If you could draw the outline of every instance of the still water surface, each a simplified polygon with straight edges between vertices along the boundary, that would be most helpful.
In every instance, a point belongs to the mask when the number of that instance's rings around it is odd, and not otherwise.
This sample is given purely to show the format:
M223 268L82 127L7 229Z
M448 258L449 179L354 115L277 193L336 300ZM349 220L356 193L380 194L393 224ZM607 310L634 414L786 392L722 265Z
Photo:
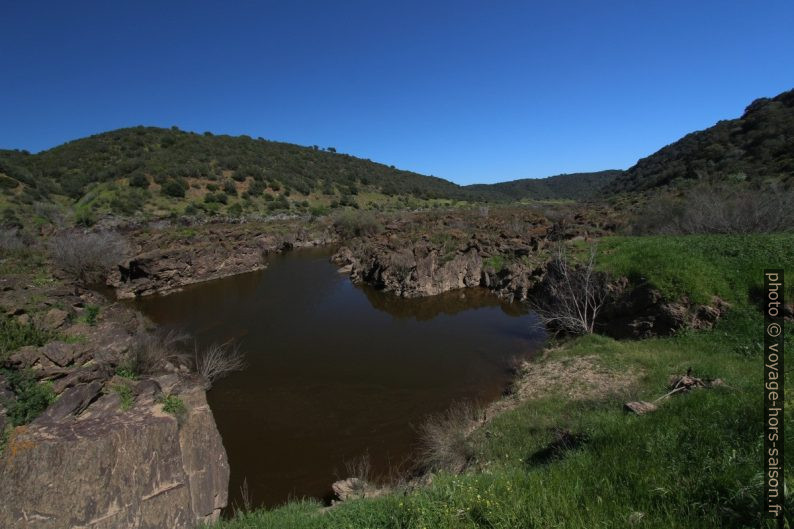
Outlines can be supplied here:
M197 285L168 296L147 298L137 302L138 307L158 324L187 331L195 337L198 346L234 340L246 354L247 369L219 381L207 395L231 464L230 502L239 501L240 487L245 479L254 505L277 505L291 498L328 496L331 482L345 476L345 463L367 453L376 473L405 461L416 447L416 428L428 414L442 411L456 400L490 401L498 397L509 378L507 368L510 357L529 355L540 346L540 337L531 330L532 315L477 288L408 301L367 287L355 286L328 261L330 250L298 250L273 258L266 270Z

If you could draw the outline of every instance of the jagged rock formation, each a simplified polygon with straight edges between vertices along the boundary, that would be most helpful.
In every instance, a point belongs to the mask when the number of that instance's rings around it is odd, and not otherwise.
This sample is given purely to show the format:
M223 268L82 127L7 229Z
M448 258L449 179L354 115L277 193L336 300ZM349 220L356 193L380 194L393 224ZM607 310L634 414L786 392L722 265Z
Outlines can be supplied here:
M617 338L643 338L669 335L683 328L709 329L727 312L728 304L722 300L715 297L710 304L705 305L692 303L688 298L677 300L668 300L656 289L646 283L632 286L627 278L620 278L610 286L611 292L598 318L597 326L602 333Z
M174 373L134 381L114 374L121 359L127 357L146 325L141 316L122 304L111 303L95 293L54 283L33 284L24 277L10 276L0 278L0 316L41 327L52 342L19 348L0 355L0 432L10 434L0 453L0 528L193 528L197 523L214 521L227 502L229 469L225 451L206 400L202 382L183 367L171 366ZM29 421L12 412L17 404L30 405L29 397L18 389L20 376L37 388L49 387L58 398L30 423L13 428L9 425ZM164 412L161 400L166 394L182 401L186 411L177 417ZM55 309L66 316L51 317ZM89 307L96 309L88 319Z
M506 299L525 300L529 291L542 273L551 224L540 216L531 212L517 210L504 216L488 215L453 216L449 215L439 218L420 216L393 222L386 226L386 232L349 240L331 259L355 282L364 282L403 297L417 297L433 295L460 288L485 286Z
M265 225L251 225L219 224L186 229L187 235L178 236L179 230L172 230L157 234L135 232L137 251L134 256L121 263L108 280L108 285L114 288L119 299L139 297L157 293L164 294L177 291L187 285L266 268L265 258L267 254L280 252L290 248L326 244L335 240L335 235L321 226L316 226L313 231L297 226L288 226L288 231L272 233Z

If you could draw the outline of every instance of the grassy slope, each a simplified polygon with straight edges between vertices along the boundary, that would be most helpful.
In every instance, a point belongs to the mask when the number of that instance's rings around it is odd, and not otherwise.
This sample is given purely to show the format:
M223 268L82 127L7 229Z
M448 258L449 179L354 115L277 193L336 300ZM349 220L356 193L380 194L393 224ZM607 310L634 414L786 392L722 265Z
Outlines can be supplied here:
M321 515L315 502L292 503L279 509L250 513L217 525L227 529L284 527L505 528L523 527L564 528L623 527L661 528L760 527L761 502L762 316L749 300L748 292L759 283L763 266L782 265L791 272L794 236L615 238L603 241L603 267L617 274L641 273L669 293L691 292L692 297L720 294L735 304L728 316L711 332L688 332L673 337L623 343L599 336L582 337L551 351L544 362L595 353L604 369L641 373L635 384L612 397L573 402L558 393L525 402L497 417L473 436L478 459L475 468L462 475L438 475L428 488L374 499L350 501ZM674 397L653 414L639 417L624 413L620 406L628 399L650 400L665 393L668 375L692 368L697 376L722 378L729 386ZM586 443L549 462L533 463L533 457L553 439L555 427L587 435ZM788 450L794 437L793 401L791 391L786 392ZM792 363L794 326L787 324L787 362ZM789 463L787 485L794 486L794 471ZM744 243L752 246L752 253L738 251ZM788 501L789 512L794 512L794 502Z

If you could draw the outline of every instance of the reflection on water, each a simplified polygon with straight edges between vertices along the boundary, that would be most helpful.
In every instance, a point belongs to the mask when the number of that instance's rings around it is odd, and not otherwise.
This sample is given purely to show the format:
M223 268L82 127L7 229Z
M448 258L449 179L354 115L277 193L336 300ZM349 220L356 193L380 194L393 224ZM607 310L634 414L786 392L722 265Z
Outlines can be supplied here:
M488 401L498 397L509 376L505 368L510 357L530 354L541 344L530 323L533 316L478 289L452 292L429 298L405 300L365 287L355 287L330 264L326 250L299 250L274 258L267 270L196 285L180 293L137 301L138 307L158 324L184 329L194 335L199 346L234 339L246 354L248 368L216 383L208 396L232 466L231 500L239 499L239 489L245 478L254 504L276 505L295 497L325 497L333 481L344 476L344 463L368 452L376 473L409 458L416 439L415 427L427 414L441 411L457 400Z

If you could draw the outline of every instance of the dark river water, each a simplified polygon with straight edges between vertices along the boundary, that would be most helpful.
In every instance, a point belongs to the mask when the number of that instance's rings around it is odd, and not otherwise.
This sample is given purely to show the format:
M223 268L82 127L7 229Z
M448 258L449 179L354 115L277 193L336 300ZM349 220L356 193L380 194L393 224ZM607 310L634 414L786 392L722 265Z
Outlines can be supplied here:
M367 454L376 474L408 460L416 446L416 428L428 414L442 411L458 400L487 402L499 397L510 377L507 367L511 357L531 355L542 339L530 329L532 316L517 306L501 303L494 295L479 289L456 291L429 298L406 300L365 287L355 286L328 261L330 250L298 250L273 258L266 270L192 286L179 293L137 301L137 306L156 323L185 330L195 338L198 346L234 340L246 354L247 369L218 381L207 395L231 464L230 502L240 501L240 488L245 479L253 505L278 505L291 498L328 496L331 482L345 477L345 463Z

